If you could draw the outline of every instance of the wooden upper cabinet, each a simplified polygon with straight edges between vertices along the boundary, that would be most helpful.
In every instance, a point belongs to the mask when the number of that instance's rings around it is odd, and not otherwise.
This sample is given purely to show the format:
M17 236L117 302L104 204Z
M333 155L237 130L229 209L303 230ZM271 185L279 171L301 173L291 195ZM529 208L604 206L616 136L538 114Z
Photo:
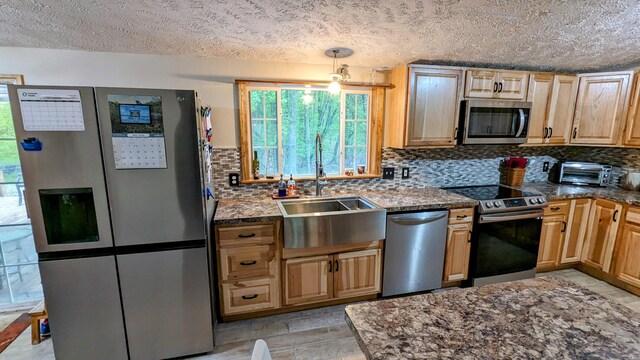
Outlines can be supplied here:
M635 73L630 105L624 135L624 144L631 146L640 146L640 73Z
M551 98L554 78L552 74L535 73L530 74L527 101L532 103L532 107L529 120L528 135L528 139L527 143L534 144L540 144L545 142L548 134L547 122L548 114L548 110Z
M466 79L465 96L471 98L493 98L500 99L523 100L526 98L528 79L528 73L516 71L505 71L478 69L473 69L466 72Z
M333 276L330 272L333 265L333 255L289 259L284 262L284 299L285 305L313 302L330 299L333 297Z
M589 222L589 215L591 204L591 199L575 199L571 201L571 205L568 217L568 223L562 248L562 252L560 260L560 264L576 263L580 262L585 238Z
M454 146L459 116L459 109L463 86L464 71L460 70L412 65L408 66L401 66L393 70L391 76L391 81L394 88L390 91L389 140L389 146L397 148L432 146Z
M466 82L465 95L466 97L481 98L494 98L494 94L497 92L498 84L497 86L498 78L497 71L491 70L485 70L480 69L476 70L467 70L466 75Z
M571 134L577 95L578 91L578 78L574 75L554 75L552 94L549 104L547 126L549 129L547 135L546 143L553 144L565 144L569 143Z
M620 221L622 214L622 205L608 200L597 199L593 203L590 212L589 223L582 256L582 262L597 269L600 269L605 272L609 272L611 264L614 246Z
M377 293L381 291L381 280L382 258L380 248L360 251L336 254L334 257L334 298L344 298Z
M625 224L622 230L622 234L616 259L616 277L621 280L632 285L640 287L640 208L631 207L628 211Z
M629 86L632 72L619 72L621 73L589 74L579 76L579 86L571 140L572 144L589 144L614 145L619 142L619 136L622 124L625 119L629 95Z

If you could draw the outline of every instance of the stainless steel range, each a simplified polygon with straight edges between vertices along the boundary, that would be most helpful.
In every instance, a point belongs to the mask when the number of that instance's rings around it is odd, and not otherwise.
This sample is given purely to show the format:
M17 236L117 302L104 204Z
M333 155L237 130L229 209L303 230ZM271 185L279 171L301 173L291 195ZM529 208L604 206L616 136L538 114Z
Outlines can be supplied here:
M472 240L469 279L466 284L475 286L534 277L539 245L542 224L543 208L547 206L546 198L542 195L523 191L519 189L503 186L489 185L479 186L450 188L446 190L480 201L472 233Z

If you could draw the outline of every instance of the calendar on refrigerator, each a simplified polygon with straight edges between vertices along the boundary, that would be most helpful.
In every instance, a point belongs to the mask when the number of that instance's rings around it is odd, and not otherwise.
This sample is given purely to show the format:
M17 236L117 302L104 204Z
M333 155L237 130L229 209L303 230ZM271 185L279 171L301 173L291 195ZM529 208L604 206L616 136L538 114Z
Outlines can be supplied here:
M110 95L109 95L108 96L112 129L112 144L116 169L140 169L167 168L167 164L162 113L162 101L160 96Z
M53 89L23 89L17 89L23 124L24 131L84 131L85 129L82 105L79 90Z

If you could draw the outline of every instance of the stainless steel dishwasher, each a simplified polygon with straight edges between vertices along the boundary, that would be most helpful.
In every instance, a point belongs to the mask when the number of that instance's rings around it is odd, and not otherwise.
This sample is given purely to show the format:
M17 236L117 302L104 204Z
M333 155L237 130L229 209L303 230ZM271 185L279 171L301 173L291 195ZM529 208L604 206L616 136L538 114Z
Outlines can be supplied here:
M446 243L446 235L448 220L448 211L432 211L391 215L387 215L383 279L383 296L389 296L436 289L441 287Z

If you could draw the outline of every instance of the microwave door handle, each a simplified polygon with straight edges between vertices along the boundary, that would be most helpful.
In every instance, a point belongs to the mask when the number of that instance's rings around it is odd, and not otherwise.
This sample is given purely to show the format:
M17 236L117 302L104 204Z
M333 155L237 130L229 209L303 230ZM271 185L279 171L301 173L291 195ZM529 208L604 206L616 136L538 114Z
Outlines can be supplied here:
M519 123L519 127L517 132L515 136L516 138L520 137L524 129L525 123L525 115L523 109L518 109L520 117Z

